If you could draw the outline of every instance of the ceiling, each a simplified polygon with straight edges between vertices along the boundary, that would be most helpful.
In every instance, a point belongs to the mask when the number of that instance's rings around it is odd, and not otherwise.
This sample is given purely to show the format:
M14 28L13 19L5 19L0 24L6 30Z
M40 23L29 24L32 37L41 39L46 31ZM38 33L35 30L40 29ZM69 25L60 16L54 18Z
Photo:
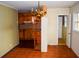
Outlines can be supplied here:
M0 1L0 3L3 3L8 5L20 11L31 10L32 6L34 8L36 8L38 4L38 1ZM47 6L47 8L60 7L61 8L70 7L78 2L76 1L40 1L40 5L46 4Z

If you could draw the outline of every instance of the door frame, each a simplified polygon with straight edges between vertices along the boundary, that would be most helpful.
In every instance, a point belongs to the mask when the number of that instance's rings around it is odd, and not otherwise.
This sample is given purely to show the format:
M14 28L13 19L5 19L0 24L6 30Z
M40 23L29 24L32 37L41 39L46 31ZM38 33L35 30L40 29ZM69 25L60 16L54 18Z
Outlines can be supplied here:
M72 38L73 26L73 14L70 14L71 26L71 33L70 44L70 48L72 48Z
M71 48L71 45L72 45L72 27L73 27L73 21L71 15L65 15L63 14L63 15L67 17L67 20L70 20L71 21L71 24L70 27L71 27L71 30L70 30L70 42L69 42L69 46L67 45L67 39L66 39L66 45L68 46L68 48ZM57 15L57 29L58 29L58 23L60 22L58 21L58 16L62 14ZM68 24L67 24L67 29L68 29ZM67 34L68 35L68 33ZM57 37L59 37L57 36ZM68 21L67 22L68 22ZM67 32L68 32L68 31Z

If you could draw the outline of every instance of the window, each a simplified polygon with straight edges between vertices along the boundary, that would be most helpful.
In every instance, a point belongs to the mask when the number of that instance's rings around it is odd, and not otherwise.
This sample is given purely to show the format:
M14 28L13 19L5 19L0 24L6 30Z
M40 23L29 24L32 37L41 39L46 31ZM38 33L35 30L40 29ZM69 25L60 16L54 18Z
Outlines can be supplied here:
M76 13L72 16L74 17L73 20L73 27L74 31L79 31L79 13Z

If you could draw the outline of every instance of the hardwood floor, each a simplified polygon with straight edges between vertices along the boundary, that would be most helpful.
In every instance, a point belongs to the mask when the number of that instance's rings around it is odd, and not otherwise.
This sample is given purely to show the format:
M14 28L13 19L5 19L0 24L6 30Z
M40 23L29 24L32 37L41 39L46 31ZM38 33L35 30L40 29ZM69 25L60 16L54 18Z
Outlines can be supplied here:
M5 58L77 58L77 57L73 51L71 49L64 45L58 45L60 46L55 45L57 46L48 46L48 52L42 52L33 50L35 49L29 48L23 48L22 46L22 48L18 46L15 48L10 52L4 56L2 57Z
M66 45L66 39L60 38L58 40L58 45Z

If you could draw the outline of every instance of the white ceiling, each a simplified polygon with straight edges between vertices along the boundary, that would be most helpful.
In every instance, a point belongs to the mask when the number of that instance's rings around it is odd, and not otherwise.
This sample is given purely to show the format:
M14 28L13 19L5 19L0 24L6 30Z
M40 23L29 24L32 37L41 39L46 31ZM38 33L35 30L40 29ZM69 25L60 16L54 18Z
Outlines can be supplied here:
M38 6L38 1L0 1L0 3L3 3L8 5L18 10L22 11L27 10L31 10L32 6L34 8L36 8L37 4ZM40 1L40 5L46 4L48 8L58 7L62 7L60 8L65 7L70 7L79 1Z

